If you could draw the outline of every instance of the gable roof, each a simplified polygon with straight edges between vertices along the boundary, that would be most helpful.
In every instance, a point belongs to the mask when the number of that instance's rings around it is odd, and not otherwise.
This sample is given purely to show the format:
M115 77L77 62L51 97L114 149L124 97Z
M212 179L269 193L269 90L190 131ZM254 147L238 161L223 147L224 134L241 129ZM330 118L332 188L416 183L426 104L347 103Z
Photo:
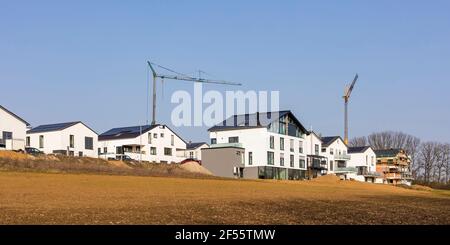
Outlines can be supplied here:
M4 110L6 112L20 121L26 124L26 126L30 126L30 124L26 121L17 115L7 109L1 105L0 104L0 109Z
M88 128L95 133L97 133L95 131L90 128L80 121L74 121L76 122L72 122L60 123L52 124L40 125L27 131L27 135L29 133L39 133L56 131L60 131L75 125L79 123L83 124L84 126Z
M313 135L319 140L322 142L322 138L314 131L310 131L309 130L308 135Z
M208 144L205 142L198 142L194 143L189 143L186 145L186 149L189 150L197 149L199 147L205 144Z
M350 147L348 148L348 152L349 154L358 153L363 153L369 149L370 148L372 147L370 146L363 146L361 147Z
M262 128L267 127L272 123L276 121L280 118L289 115L300 128L303 132L308 133L308 132L305 128L300 122L294 115L291 111L285 109L285 111L256 113L248 114L235 115L228 118L222 122L208 129L208 131L219 131L230 130L241 129Z
M394 157L398 155L401 151L401 149L397 149L399 148L395 149L387 149L375 150L375 153L377 157Z
M339 136L330 136L328 137L323 137L321 138L323 143L322 145L326 147L327 147L333 143L335 141L339 139L341 139L342 142L344 142L342 138Z
M135 138L147 132L160 125L156 124L157 125L146 125L138 126L124 127L114 128L107 131L99 135L98 140L113 140L122 139Z

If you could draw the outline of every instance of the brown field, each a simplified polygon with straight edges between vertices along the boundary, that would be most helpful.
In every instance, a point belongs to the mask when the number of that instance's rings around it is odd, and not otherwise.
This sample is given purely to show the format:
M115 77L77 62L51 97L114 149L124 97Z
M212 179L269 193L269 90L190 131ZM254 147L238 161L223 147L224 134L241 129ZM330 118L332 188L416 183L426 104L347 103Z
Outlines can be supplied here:
M0 224L450 224L450 191L413 190L396 187L353 182L342 182L331 176L312 181L292 182L270 181L246 181L213 179L107 175L0 171Z

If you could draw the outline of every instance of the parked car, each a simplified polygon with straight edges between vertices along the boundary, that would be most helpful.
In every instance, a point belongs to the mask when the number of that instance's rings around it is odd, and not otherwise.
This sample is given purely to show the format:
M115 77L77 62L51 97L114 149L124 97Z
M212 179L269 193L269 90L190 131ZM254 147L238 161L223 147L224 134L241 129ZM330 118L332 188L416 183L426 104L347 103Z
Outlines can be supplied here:
M27 154L36 155L42 155L45 153L39 150L40 149L30 147L26 147L25 150L25 151Z

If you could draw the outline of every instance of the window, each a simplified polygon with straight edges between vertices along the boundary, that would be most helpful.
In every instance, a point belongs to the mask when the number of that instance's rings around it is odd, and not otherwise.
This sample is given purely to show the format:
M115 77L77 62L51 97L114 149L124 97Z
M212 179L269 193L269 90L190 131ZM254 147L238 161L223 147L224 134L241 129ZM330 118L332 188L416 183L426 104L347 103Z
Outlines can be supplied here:
M270 136L269 143L269 145L270 149L274 149L274 136Z
M101 155L101 148L98 148L98 153L97 151L98 155Z
M156 155L157 154L157 150L156 147L150 147L150 154L152 155Z
M322 148L321 152L324 153L326 152L326 148L322 147Z
M366 165L370 164L368 162L368 156L366 154Z
M228 141L229 139L229 143L239 143L239 137L229 137Z
M294 155L290 155L290 167L292 167L293 169L294 165Z
M171 135L171 146L174 146L174 135Z
M300 158L299 161L299 167L301 168L305 168L305 159Z
M30 147L30 138L28 135L26 138L26 146L29 147Z
M299 141L299 153L303 153L303 142L301 141Z
M160 137L163 138L164 138L164 133L160 133Z
M280 159L280 166L284 166L284 156L281 156Z
M141 147L140 146L136 146L135 150L136 151L134 152L141 153Z
M3 139L5 140L9 140L13 139L13 134L12 132L8 132L4 131L3 134Z
M374 166L374 156L372 156L371 159L371 165Z
M193 159L194 157L194 153L195 152L191 151L189 153L189 158Z
M45 136L41 135L39 137L39 148L44 148L44 137Z
M217 139L215 138L211 138L211 144L217 144Z
M93 138L91 137L85 137L85 149L89 150L93 150Z
M158 134L156 133L154 133L153 136L153 138L156 138L154 139L158 138Z
M74 135L69 135L69 146L70 148L74 148Z
M248 161L249 165L253 165L253 153L251 152L249 152L248 155L249 160Z
M81 150L78 154L79 157L83 157L83 152Z
M334 149L332 148L330 148L330 154L333 155L334 155Z
M107 152L107 147L103 147L105 148L103 150L105 155Z
M334 171L334 162L332 161L330 161L330 171Z
M280 140L280 150L284 150L284 138L281 137Z
M267 152L267 164L270 165L274 165L274 152Z
M292 138L290 141L290 152L294 152L295 151L294 148L294 141Z
M148 133L148 144L151 144L152 142L152 140L151 133Z
M164 155L167 156L172 156L172 148L164 148Z
M319 145L317 144L315 144L315 155L319 155Z

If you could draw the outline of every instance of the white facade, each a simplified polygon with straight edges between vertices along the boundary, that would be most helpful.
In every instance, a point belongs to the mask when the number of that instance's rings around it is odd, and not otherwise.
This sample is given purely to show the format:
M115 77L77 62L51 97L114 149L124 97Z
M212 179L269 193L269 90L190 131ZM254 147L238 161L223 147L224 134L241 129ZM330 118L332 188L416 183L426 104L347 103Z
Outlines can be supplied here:
M245 167L264 166L270 166L291 169L306 170L306 156L305 147L306 147L305 138L297 137L270 132L266 127L262 127L258 128L252 128L229 130L209 132L212 143L223 144L233 143L233 138L237 137L239 145L241 145L245 150ZM269 151L273 156L273 163L269 163ZM302 166L300 166L300 161L303 161ZM284 140L284 145L280 142ZM292 166L291 163L291 157L292 159Z
M348 163L351 158L351 157L348 153L348 147L340 137L335 137L337 138L331 142L328 146L322 145L321 151L320 155L321 155L327 158L327 163L328 173L335 173L337 168L338 169L347 168L352 167L348 165Z
M33 130L38 130L38 127L27 132L27 137L26 142L29 147L37 148L47 154L65 154L75 156L97 157L97 142L98 134L81 122L76 122L65 128L49 131L39 131L33 132Z
M25 121L6 109L0 105L0 149L11 150L24 150L25 146L25 140L27 127L29 124Z
M164 125L158 125L147 131L146 131L141 134L131 138L123 138L102 140L101 136L99 137L98 150L102 158L116 158L117 155L124 154L135 160L139 161L139 160L158 163L178 163L186 159L185 157L179 155L177 152L186 150L186 142L172 131L171 129Z
M320 153L322 146L322 142L320 138L316 133L312 132L310 134L306 136L306 142L305 146L307 156L308 155L321 155Z
M188 159L202 160L202 155L201 157L202 151L200 150L207 148L209 148L209 145L205 143L202 144L197 146L193 148L188 148L184 150L177 150L177 155L180 157L187 159L190 158Z

